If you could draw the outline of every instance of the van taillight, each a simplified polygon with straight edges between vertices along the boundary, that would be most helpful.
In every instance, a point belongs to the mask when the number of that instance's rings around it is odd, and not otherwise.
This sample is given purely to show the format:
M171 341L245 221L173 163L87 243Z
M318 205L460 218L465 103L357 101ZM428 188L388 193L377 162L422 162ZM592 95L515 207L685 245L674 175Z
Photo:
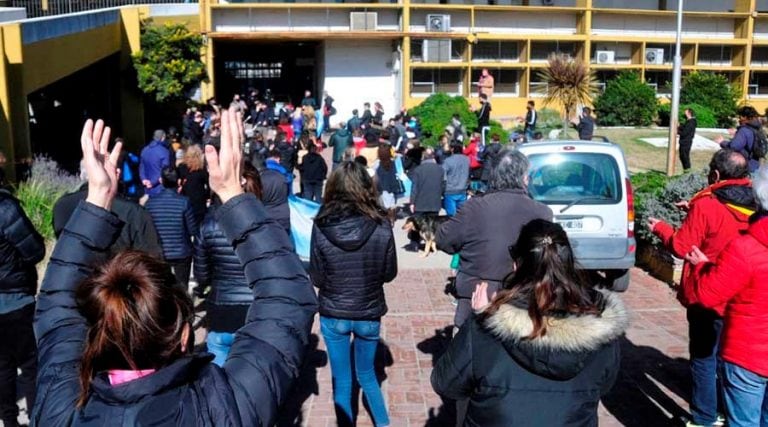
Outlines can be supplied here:
M628 222L627 237L630 238L634 237L635 214L634 207L634 199L632 187L630 179L626 177L625 181L625 185L627 196L627 218Z

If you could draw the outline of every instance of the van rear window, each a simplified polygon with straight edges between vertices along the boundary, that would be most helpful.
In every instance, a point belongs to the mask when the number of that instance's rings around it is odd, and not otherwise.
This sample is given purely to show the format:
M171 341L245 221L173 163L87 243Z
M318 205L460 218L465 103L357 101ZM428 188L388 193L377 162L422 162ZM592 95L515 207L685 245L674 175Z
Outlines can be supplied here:
M528 156L531 166L528 190L534 199L547 204L568 204L576 200L583 199L585 204L616 204L623 198L621 192L622 188L619 167L613 156L601 153L547 153L545 154L532 154Z

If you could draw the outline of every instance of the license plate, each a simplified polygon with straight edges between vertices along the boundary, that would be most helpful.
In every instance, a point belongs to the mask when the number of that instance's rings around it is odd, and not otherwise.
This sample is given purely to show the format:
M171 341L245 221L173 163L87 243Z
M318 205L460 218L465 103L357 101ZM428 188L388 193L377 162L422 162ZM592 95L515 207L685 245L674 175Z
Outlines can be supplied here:
M573 220L560 220L556 222L562 226L564 230L569 231L579 231L583 229L583 219L575 219Z

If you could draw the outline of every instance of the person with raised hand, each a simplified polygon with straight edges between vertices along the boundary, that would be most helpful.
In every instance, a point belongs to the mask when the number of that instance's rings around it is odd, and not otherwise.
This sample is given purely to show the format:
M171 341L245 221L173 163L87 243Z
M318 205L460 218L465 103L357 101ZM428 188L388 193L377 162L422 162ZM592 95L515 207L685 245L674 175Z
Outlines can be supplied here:
M211 188L223 202L216 216L244 267L245 276L254 293L246 324L240 329L223 368L211 363L213 355L194 353L192 326L194 308L190 296L175 285L175 279L168 265L142 252L127 251L107 260L108 249L121 230L122 222L108 211L117 189L119 144L108 152L109 129L101 121L85 123L81 142L89 179L88 197L77 209L56 244L42 287L36 313L35 328L39 349L38 397L31 418L33 426L108 425L118 420L124 425L183 426L249 426L274 424L278 410L298 375L305 356L317 300L303 267L282 228L266 214L262 205L253 194L244 194L240 184L242 122L234 110L222 113L221 149L206 146Z

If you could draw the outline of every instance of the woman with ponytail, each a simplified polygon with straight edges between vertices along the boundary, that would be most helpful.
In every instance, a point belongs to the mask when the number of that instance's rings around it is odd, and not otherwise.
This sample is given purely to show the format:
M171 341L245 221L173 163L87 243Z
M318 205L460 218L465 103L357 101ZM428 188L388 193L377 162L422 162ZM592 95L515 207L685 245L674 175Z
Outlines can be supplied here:
M194 353L193 314L192 298L176 286L169 265L142 252L123 252L108 260L109 248L119 234L123 223L110 211L119 176L115 166L121 146L107 152L110 130L101 122L86 121L81 141L89 182L87 199L78 206L56 245L42 285L36 313L35 330L39 348L38 395L31 418L33 426L103 426L107 425L196 426L245 426L272 425L289 389L293 386L308 347L310 331L317 304L312 287L282 228L266 215L263 207L254 194L245 194L241 185L241 164L242 122L233 110L223 112L220 151L206 146L210 185L222 203L215 216L239 258L252 293L250 308L223 367L212 364L213 355Z
M439 395L459 401L469 401L464 426L552 426L569 425L598 426L597 410L600 397L611 389L619 369L619 340L628 326L628 315L623 304L615 294L595 290L575 265L572 250L565 232L558 224L537 218L523 227L516 246L510 249L516 271L505 280L504 287L488 304L485 286L480 284L473 297L473 305L478 315L464 324L432 372L432 386Z

